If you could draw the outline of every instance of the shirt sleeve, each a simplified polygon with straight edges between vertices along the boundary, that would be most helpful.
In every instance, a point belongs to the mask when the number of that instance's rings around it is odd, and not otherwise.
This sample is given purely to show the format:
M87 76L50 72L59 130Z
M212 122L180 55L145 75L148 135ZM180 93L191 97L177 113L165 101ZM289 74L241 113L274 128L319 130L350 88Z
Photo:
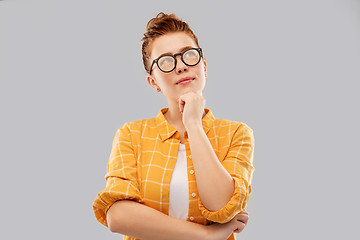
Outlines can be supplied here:
M133 200L139 202L143 202L140 194L137 173L137 165L131 139L130 130L127 122L122 127L118 129L113 140L111 153L107 165L107 172L105 176L106 184L106 188L98 193L93 203L93 211L98 221L107 227L106 213L113 203L119 200Z
M253 165L254 139L253 131L250 127L243 123L242 123L235 132L232 139L228 153L222 163L224 167L230 174L233 178L235 185L235 189L232 197L226 205L217 211L213 212L208 210L201 201L200 198L198 201L200 210L205 218L214 222L223 223L229 222L231 220L239 213L245 209L252 189L251 184L253 172L255 169Z

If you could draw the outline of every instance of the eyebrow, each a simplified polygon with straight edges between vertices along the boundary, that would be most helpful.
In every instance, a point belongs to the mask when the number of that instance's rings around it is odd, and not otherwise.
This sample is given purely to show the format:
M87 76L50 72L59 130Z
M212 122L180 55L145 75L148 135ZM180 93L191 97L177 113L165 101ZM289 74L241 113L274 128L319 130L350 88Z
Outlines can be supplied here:
M179 50L179 52L183 52L183 51L194 47L192 46L187 46L183 47L183 48ZM158 58L165 55L170 55L168 54L174 55L170 52L166 52L166 53L161 54Z

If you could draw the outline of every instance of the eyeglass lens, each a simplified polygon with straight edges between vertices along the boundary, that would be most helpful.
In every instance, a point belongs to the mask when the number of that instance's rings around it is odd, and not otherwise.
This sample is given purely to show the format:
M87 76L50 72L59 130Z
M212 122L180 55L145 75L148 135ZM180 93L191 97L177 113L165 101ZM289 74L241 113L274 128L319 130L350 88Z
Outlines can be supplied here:
M200 59L200 55L198 51L194 49L189 49L183 53L183 59L184 63L190 66L196 65L199 61ZM163 71L170 71L175 68L175 58L171 56L162 56L158 61L158 67Z

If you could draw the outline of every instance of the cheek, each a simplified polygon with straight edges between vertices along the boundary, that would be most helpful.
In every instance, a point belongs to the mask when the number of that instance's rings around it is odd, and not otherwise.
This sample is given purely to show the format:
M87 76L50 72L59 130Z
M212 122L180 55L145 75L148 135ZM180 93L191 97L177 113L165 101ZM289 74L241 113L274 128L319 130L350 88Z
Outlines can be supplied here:
M174 79L169 76L165 76L158 74L157 77L157 82L159 87L165 90L165 89L169 87L174 80Z
M198 65L199 72L203 73L204 75L205 73L205 66L202 60Z
M200 77L205 77L205 72L204 65L203 64L199 65L199 66L196 70L197 75Z

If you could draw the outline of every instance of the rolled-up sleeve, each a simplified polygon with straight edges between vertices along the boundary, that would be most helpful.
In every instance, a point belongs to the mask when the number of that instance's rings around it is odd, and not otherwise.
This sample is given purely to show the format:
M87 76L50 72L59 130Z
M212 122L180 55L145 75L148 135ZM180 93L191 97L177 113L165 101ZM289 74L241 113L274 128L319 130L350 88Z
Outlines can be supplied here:
M113 140L111 153L107 165L107 172L105 176L106 184L106 188L98 193L93 203L93 210L97 220L108 228L106 213L113 203L119 200L133 200L139 202L143 202L140 194L137 173L137 165L130 134L129 123L125 123L122 127L118 129Z
M255 169L253 165L254 145L254 136L253 131L250 127L243 123L242 123L235 132L231 141L228 153L222 163L225 168L233 178L235 185L235 189L232 197L226 205L217 211L213 212L208 210L199 198L199 208L205 218L213 222L224 223L228 222L234 218L239 213L244 210L248 202L249 196L252 191L251 185L253 173Z

